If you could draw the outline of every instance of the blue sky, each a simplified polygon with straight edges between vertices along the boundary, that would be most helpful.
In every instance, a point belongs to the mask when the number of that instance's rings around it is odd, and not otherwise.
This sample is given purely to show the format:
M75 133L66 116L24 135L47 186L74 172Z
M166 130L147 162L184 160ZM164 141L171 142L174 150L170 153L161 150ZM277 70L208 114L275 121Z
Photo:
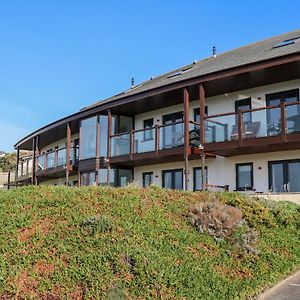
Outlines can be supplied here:
M294 30L299 28L299 1L222 1L180 0L151 1L145 0L135 1L49 0L0 0L0 150L11 151L15 142L28 133L48 123L77 111L81 108L98 100L104 99L129 87L132 76L137 83L191 62L211 55L212 46L216 45L218 53L275 35Z

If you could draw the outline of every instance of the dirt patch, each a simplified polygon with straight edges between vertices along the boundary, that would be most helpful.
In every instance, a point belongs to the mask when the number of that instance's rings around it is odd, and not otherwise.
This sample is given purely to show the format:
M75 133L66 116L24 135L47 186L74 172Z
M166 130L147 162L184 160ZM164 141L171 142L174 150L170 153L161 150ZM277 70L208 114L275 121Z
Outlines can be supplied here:
M49 231L53 226L50 219L49 218L45 218L45 219L40 221L36 223L33 223L32 227L28 228L22 228L18 230L18 238L20 242L26 242L30 240L35 234L40 233L44 235L47 235Z
M30 298L37 298L38 296L37 290L39 282L35 279L31 278L28 274L26 270L22 270L20 274L16 277L12 283L16 288L17 292L15 296L15 299L23 299L23 297L25 297L25 299L32 297Z
M247 278L251 278L253 276L251 271L247 269L243 269L235 268L231 269L227 267L218 265L214 267L214 270L223 277L232 278L230 279L236 278L243 279Z
M38 275L49 275L54 272L55 268L54 264L51 264L46 262L42 260L39 260L35 265L33 269Z
M218 255L218 251L217 248L211 245L209 245L205 243L200 242L197 246L197 249L204 250L207 255L212 256L216 256Z
M68 260L64 254L62 254L60 258L62 263L65 268L67 268L69 264Z
M188 252L192 253L194 256L199 257L202 255L198 252L200 251L190 246L189 246L186 248Z
M84 289L81 285L77 285L74 290L70 295L70 299L76 300L80 300L84 299Z

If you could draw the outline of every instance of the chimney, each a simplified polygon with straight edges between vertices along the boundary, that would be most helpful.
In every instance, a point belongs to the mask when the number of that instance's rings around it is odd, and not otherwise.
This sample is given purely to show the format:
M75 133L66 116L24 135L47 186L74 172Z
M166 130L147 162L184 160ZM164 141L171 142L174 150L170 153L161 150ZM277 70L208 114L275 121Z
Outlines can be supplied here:
M131 80L131 88L134 88L134 77L132 77Z
M214 59L216 56L216 47L214 45L212 50L213 54Z

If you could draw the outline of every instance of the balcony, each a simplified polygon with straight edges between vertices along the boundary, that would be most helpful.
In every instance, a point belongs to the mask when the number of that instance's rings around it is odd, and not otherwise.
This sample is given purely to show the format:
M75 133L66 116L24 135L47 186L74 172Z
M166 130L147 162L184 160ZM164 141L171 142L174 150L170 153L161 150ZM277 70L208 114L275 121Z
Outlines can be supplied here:
M112 164L117 163L134 166L143 165L160 162L165 162L181 160L184 154L184 122L182 121L170 123L171 124L160 125L150 128L137 130L133 130L125 133L112 135L110 138L110 161ZM198 148L200 140L200 124L199 124L190 120L189 125L190 138L189 153L192 156L197 154L199 158L199 152Z
M36 166L35 175L39 178L39 182L47 178L59 178L65 176L67 165L67 148L60 148L62 149L57 149L38 156L36 158ZM17 181L23 184L31 182L33 176L34 166L33 157L22 158L18 165L17 177ZM70 147L70 169L69 171L70 175L77 174L78 154L78 147Z
M290 103L286 102L276 106L263 107L242 111L215 115L206 117L205 124L205 150L211 153L224 156L229 156L245 154L284 150L290 150L299 148L300 144L300 102L294 102Z
M36 175L37 177L58 178L65 174L67 166L67 148L60 148L62 149L57 149L38 156L37 157L37 166ZM70 147L70 169L71 173L76 173L78 161L78 148Z
M33 170L33 158L31 157L25 157L27 158L22 158L20 162L18 164L17 180L20 181L26 181L30 182L32 176Z

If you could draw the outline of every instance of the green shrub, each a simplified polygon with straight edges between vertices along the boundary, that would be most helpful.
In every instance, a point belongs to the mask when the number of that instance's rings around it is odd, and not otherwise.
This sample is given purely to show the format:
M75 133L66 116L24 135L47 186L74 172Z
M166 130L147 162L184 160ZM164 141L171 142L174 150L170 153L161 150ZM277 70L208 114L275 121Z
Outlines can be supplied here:
M287 226L291 226L300 229L300 206L296 204L289 202L278 202L272 207L271 211L275 218L277 223L280 225Z
M222 202L228 205L231 205L235 207L239 207L243 213L243 218L246 220L250 227L255 227L261 225L271 226L275 226L276 224L274 217L270 211L259 199L248 197L239 193L222 193L218 196Z

